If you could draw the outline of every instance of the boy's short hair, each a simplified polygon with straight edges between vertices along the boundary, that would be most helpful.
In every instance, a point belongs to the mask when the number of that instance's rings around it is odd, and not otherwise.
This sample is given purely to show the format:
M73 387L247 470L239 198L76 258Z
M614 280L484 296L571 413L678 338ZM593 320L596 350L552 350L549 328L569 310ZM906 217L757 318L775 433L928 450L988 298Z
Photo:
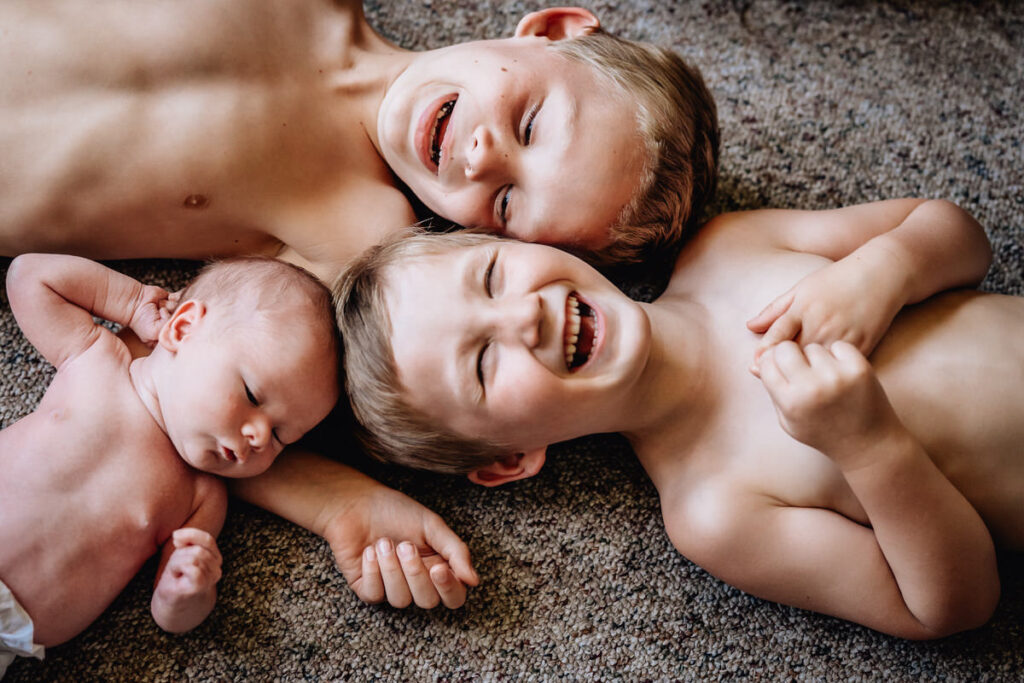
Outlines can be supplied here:
M612 244L598 252L582 255L597 264L641 261L649 253L677 245L685 238L714 192L717 176L719 137L716 105L698 69L688 64L673 51L653 45L620 39L599 29L572 39L552 42L548 47L566 57L592 66L600 74L618 87L620 96L632 100L636 104L638 125L646 147L646 156L643 177L633 200L623 209L611 230Z
M179 300L199 299L209 306L231 310L236 307L242 310L230 312L244 315L274 313L290 314L296 312L296 302L307 302L317 324L326 334L330 350L337 354L341 345L334 319L331 292L320 280L303 268L271 257L253 256L239 256L211 261L205 265L182 291Z
M490 464L511 453L513 449L486 439L466 438L445 428L408 402L398 374L391 340L392 328L385 295L392 269L398 264L405 265L419 258L449 253L455 250L502 238L470 231L439 234L413 228L374 246L348 267L335 286L336 314L344 345L343 360L346 392L358 425L356 435L369 453L380 460L409 467L453 474L462 474Z

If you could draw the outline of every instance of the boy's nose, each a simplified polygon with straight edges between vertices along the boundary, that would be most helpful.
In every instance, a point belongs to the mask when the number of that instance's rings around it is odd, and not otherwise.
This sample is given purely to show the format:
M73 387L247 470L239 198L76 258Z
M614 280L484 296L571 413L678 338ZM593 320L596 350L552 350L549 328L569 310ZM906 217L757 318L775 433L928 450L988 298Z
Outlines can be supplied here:
M465 159L465 175L467 180L474 181L483 180L498 167L501 157L495 137L487 126L480 125L473 132L467 144Z
M509 298L505 301L503 306L498 307L498 325L507 337L509 341L520 342L531 348L538 346L541 340L541 325L544 313L542 300L539 293L535 292L526 296Z

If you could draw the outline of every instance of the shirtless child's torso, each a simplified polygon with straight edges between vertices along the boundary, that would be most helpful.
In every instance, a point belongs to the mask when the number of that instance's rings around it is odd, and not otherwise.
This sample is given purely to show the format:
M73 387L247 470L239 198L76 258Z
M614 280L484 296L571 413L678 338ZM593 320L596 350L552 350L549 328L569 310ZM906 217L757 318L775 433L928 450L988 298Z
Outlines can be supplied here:
M0 432L0 520L0 578L12 591L33 618L36 642L49 647L66 641L94 621L171 535L199 512L219 528L226 502L224 484L215 477L189 468L147 410L129 377L130 354L112 335L104 335L92 347L60 368L37 410Z
M682 364L698 357L703 390L699 402L683 397L674 416L659 422L657 429L631 435L632 444L660 493L667 531L680 552L737 587L791 604L805 605L805 594L849 591L856 584L844 570L868 572L858 564L878 548L865 509L835 462L823 453L799 442L783 430L769 393L750 369L759 337L745 330L745 322L780 292L832 261L816 255L794 251L777 230L780 212L762 211L718 216L683 251L667 290L652 308L652 320L693 340L692 330L701 329L694 348L673 351ZM1024 346L1004 342L1024 336L1024 299L963 290L941 294L901 312L869 358L896 414L941 472L977 510L999 546L1024 550L1024 404L1020 394L1024 381ZM846 612L843 616L878 627L877 601L864 600L864 614ZM852 520L865 533L832 537L830 520ZM814 513L793 524L778 523L778 511L800 509ZM772 578L774 565L806 570L805 584L793 573L788 580ZM903 484L892 483L897 495ZM822 609L820 599L811 608Z
M55 0L42 3L5 2L0 8L0 25L19 27L4 32L0 65L0 106L5 122L0 138L5 154L0 169L0 255L52 250L100 258L166 257L199 258L245 253L279 256L303 265L325 279L390 230L415 222L414 212L367 135L363 122L376 115L381 85L361 78L352 64L386 59L395 49L366 26L360 2L138 2L111 0L98 4Z

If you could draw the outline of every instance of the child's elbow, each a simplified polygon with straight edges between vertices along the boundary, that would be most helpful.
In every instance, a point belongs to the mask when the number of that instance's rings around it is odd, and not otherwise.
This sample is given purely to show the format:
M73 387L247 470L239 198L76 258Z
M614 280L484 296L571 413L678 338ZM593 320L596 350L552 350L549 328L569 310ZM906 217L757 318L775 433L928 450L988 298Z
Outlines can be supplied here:
M926 203L937 219L943 220L957 226L958 231L962 238L966 258L970 258L987 272L993 257L991 245L984 227L968 212L953 202L945 199L932 199Z
M997 577L994 581L957 599L951 598L946 600L925 618L920 620L922 631L918 640L942 638L981 627L989 621L994 614L1000 595L1000 589Z

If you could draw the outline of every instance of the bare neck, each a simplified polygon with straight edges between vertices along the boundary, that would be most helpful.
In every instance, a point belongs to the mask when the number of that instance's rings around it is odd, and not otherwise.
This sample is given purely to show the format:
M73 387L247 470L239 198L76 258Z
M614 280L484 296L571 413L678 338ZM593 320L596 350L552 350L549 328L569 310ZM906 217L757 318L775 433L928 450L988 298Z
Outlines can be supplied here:
M700 305L683 299L670 299L644 305L651 324L651 346L642 376L625 402L626 424L618 429L635 445L657 439L670 430L674 433L698 428L710 410L714 381L706 360L710 351L709 325L706 314Z

